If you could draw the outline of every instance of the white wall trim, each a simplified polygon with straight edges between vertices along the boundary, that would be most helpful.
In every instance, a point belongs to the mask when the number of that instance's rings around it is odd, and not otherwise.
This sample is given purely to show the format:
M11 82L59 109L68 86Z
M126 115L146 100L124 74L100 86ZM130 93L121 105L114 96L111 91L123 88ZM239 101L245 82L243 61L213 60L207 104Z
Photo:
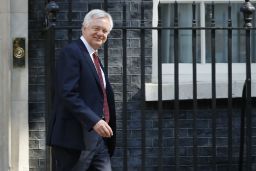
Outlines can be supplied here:
M10 170L11 164L11 96L10 98L11 90L11 61L9 57L10 57L11 36L10 29L10 1L8 0L3 0L2 2L1 0L0 11L0 20L1 24L0 31L0 118L1 116L0 123L0 133L1 137L0 142L0 170L2 171L6 171Z

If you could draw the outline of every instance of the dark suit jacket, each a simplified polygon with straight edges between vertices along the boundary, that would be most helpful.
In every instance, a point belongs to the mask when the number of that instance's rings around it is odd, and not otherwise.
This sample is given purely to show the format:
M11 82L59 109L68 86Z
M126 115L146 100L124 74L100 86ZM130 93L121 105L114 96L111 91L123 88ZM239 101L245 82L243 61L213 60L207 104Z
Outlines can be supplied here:
M103 115L103 95L96 69L86 48L82 41L79 39L65 47L60 53L60 55L56 63L56 71L54 101L52 117L49 122L47 140L47 144L51 146L57 146L81 150L93 148L96 144L99 137L92 128L101 118ZM111 138L105 139L107 141L110 155L112 155L115 147L116 125L115 107L114 100L114 95L110 84L106 75L106 90L110 113L110 120L109 124L112 129L114 134Z

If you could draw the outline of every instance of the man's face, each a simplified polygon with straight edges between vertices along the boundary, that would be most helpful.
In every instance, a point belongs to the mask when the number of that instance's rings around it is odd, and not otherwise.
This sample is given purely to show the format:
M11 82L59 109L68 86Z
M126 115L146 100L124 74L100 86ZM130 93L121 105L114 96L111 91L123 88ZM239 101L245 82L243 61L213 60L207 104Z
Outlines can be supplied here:
M108 34L109 34L110 30L110 23L108 19L109 18L94 18L89 24L89 25L83 27L82 32L83 37L84 37L91 47L96 50L104 43L106 42Z

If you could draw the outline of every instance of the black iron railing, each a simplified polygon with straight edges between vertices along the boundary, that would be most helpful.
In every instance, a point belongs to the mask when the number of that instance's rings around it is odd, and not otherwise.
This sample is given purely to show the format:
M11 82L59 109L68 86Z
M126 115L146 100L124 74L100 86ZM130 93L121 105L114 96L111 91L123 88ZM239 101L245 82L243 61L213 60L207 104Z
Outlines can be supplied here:
M212 115L211 122L212 120L211 166L212 170L217 170L216 157L216 100L217 102L216 93L216 30L227 30L227 36L228 40L227 44L228 62L228 107L228 169L233 170L234 161L232 156L233 152L232 131L233 112L232 83L232 30L238 30L245 31L246 35L246 77L243 94L243 104L241 120L240 160L235 163L239 165L239 170L252 170L252 114L251 107L252 103L251 92L251 46L250 42L251 36L251 30L256 29L252 27L252 15L254 8L249 0L246 0L241 10L244 14L244 19L245 23L244 27L232 27L231 10L230 3L228 7L228 23L227 27L215 27L214 4L212 2L212 15L210 27L198 27L196 19L196 3L192 4L192 18L193 22L191 27L179 27L178 8L178 2L174 6L174 27L162 27L160 21L158 27L146 27L144 21L144 1L141 1L141 22L139 27L128 27L126 24L126 16L127 12L125 0L122 11L123 21L121 26L113 28L115 29L122 30L122 72L123 76L122 83L122 143L123 152L122 154L123 164L123 170L127 171L129 167L128 162L128 145L127 100L127 66L127 31L132 30L139 30L140 34L141 80L140 79L141 93L140 97L141 127L141 153L140 158L142 171L146 170L146 134L145 111L146 107L145 96L145 42L146 36L145 32L148 30L157 30L160 39L163 30L172 30L174 33L174 81L174 119L174 162L173 164L176 171L179 171L180 166L183 165L179 155L180 146L179 139L179 121L180 108L179 85L179 32L182 30L191 30L192 34L192 64L193 68L192 72L193 76L193 115L192 119L193 123L193 149L193 159L192 164L193 170L198 171L198 149L197 126L198 100L197 93L197 73L196 48L197 40L196 35L199 30L209 30L211 34L211 71L212 75L211 90L212 96L211 101ZM54 1L50 1L47 6L46 27L46 51L47 101L47 112L49 115L52 103L51 98L53 94L52 83L54 67L55 51L55 32L59 30L68 30L68 39L72 40L72 30L80 29L80 26L72 26L72 20L71 16L72 10L72 1L69 1L68 16L69 26L56 26L56 14L58 7ZM158 119L158 153L157 170L163 170L163 112L162 67L161 50L158 50L158 99L157 103ZM108 68L108 51L109 45L105 43L104 50L104 63L106 68ZM108 0L104 0L104 9L107 11ZM244 146L246 143L246 154L245 159L246 163L244 165ZM158 48L161 49L161 40L158 39ZM159 19L161 13L159 8Z

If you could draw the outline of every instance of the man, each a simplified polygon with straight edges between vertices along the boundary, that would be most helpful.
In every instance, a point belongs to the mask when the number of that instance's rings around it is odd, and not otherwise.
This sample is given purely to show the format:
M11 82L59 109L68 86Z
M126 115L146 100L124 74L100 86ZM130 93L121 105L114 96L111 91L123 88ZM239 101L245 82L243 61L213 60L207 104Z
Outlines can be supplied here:
M79 40L73 42L60 51L60 56L56 64L56 77L53 115L49 127L49 133L47 139L47 144L52 146L52 154L53 170L62 171L84 171L88 170L111 171L110 157L113 153L115 145L115 109L113 92L107 77L104 73L103 67L98 58L97 53L98 49L106 42L108 35L113 27L112 17L106 12L102 10L96 9L89 12L85 17L82 26L82 35Z

